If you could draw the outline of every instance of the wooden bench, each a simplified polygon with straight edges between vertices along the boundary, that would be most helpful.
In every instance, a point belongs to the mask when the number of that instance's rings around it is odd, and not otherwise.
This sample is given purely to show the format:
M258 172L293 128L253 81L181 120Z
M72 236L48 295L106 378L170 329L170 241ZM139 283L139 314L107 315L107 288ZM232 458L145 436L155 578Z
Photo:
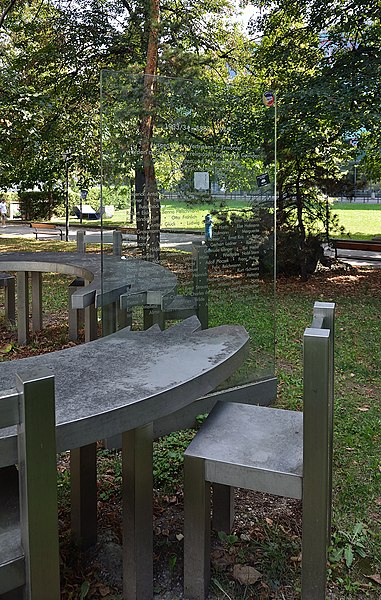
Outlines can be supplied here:
M118 232L119 231L123 234L136 234L137 232L137 228L132 226L122 226L118 228Z
M377 252L381 253L381 241L370 240L333 239L335 240L331 240L335 253L335 258L338 258L338 250L347 250L369 252Z
M51 236L59 235L62 242L64 231L63 229L51 223L43 223L31 222L30 225L33 229L33 231L36 237L36 241L38 239L38 235Z

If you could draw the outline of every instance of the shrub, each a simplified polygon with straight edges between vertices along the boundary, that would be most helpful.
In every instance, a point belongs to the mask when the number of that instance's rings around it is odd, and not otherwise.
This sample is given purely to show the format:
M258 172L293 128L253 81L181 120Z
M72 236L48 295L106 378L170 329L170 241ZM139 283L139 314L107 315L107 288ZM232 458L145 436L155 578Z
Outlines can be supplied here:
M54 213L58 214L62 209L65 198L63 193L57 190L51 190L49 191L27 191L19 192L20 212L24 220L50 220L53 214Z

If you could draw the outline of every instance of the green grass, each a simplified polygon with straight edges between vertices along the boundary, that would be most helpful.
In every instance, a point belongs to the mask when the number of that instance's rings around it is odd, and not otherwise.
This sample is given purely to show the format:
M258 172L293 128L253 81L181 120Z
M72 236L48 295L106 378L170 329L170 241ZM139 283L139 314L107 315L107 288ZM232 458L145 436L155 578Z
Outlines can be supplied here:
M248 208L247 202L243 200L229 200L227 206L222 206L220 200L214 202L190 205L183 201L165 200L161 205L161 227L164 229L187 229L200 231L204 229L204 221L205 215L213 210L227 209L232 210L239 210ZM103 222L104 226L110 227L127 225L131 225L130 218L130 207L115 210L114 216L108 219L104 217ZM99 227L101 222L92 220L83 219L83 223L88 227ZM74 226L79 224L79 219L70 215L70 223ZM53 218L54 222L61 223L65 222L62 217L60 218Z
M339 218L339 222L345 229L346 233L350 234L350 237L354 239L370 239L375 236L381 236L381 204L351 203L335 203L333 206L333 212L337 214Z
M339 216L339 224L345 228L345 232L355 239L370 239L375 236L381 236L381 204L341 203L333 204L333 212ZM166 200L162 205L162 229L189 229L204 230L204 217L209 212L220 207L219 203L215 204L188 205L184 202ZM115 210L115 214L112 219L103 219L104 226L119 226L129 224L129 209ZM244 201L228 201L228 207L232 210L238 210L248 207ZM85 221L86 226L99 226L101 222ZM74 225L78 224L78 220L72 217L70 222Z

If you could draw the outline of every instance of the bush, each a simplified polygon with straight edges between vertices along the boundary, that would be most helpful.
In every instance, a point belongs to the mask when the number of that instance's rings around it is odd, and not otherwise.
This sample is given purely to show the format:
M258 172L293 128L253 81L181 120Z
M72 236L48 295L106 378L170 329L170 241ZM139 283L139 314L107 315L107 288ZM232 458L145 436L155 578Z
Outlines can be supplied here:
M216 211L212 212L214 222L212 239L209 243L209 259L210 263L221 268L226 268L234 272L254 276L258 273L262 276L268 274L273 275L273 213L263 208L256 208L243 210L239 212Z
M65 201L65 197L63 193L57 190L52 191L29 191L19 192L18 197L19 195L20 212L24 220L51 220L53 213L59 214Z
M213 236L209 246L209 259L210 263L221 268L226 268L236 273L251 275L259 274L260 276L273 275L274 255L273 212L267 209L256 207L239 213L222 211L212 213L214 218ZM316 269L318 262L324 260L321 233L307 234L306 240L302 242L299 232L295 229L284 229L277 232L277 273L288 275L303 275L313 273Z
M319 234L309 234L306 238L302 246L300 235L297 231L281 231L277 233L277 273L288 275L308 275L314 273L319 261L324 261L324 255L321 237Z

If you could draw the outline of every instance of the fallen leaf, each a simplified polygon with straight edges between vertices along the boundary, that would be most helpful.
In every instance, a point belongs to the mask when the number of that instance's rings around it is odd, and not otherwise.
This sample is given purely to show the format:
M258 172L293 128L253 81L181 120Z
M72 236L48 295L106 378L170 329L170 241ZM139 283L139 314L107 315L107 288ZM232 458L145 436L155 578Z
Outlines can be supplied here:
M376 499L375 503L379 506L381 506L381 497L380 497Z
M184 537L183 534L179 533L180 534L176 534L176 539L179 541L183 540Z
M266 516L265 520L268 525L271 526L273 525L273 520L267 517Z
M110 594L111 589L107 586L101 586L103 587L99 587L99 592L102 597L105 597Z
M302 559L302 556L300 552L298 556L292 556L290 559L291 562L296 562L300 563Z
M365 412L369 411L369 409L370 407L366 405L362 407L359 407L357 410L361 412Z
M215 550L217 551L212 552L211 556L211 560L213 565L215 569L219 571L223 571L234 562L235 558L230 556L228 553L221 551Z
M244 565L236 564L233 568L233 578L241 584L244 585L251 585L257 582L263 575L253 567L248 565Z
M12 348L13 348L13 344L11 343L9 343L5 345L0 349L0 353L6 354L7 353L11 352Z
M381 585L381 575L377 574L372 574L374 575L366 575L364 576L370 579L375 582Z

